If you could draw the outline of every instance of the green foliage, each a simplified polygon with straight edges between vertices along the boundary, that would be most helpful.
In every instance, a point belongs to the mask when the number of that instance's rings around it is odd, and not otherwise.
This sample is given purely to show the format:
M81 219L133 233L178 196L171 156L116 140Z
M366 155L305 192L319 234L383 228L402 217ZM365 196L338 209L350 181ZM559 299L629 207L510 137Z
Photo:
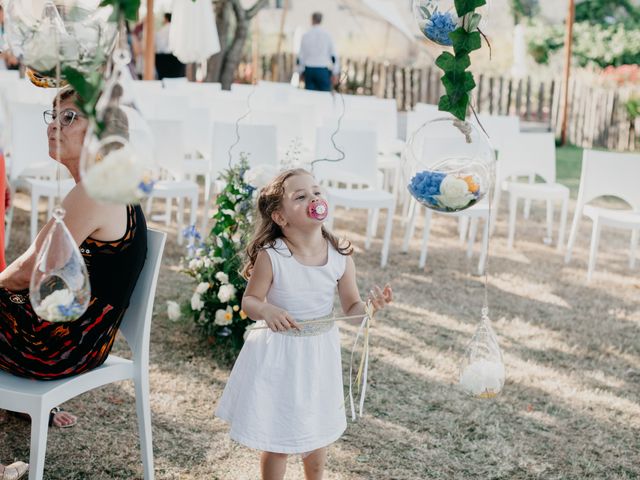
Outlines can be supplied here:
M640 117L640 97L633 97L628 100L625 104L625 108L629 117L629 120L633 122L636 118Z
M96 105L102 90L103 82L103 75L101 71L94 70L89 74L84 74L71 67L65 67L62 73L67 81L79 95L78 106L82 112L90 118L96 119ZM96 120L97 130L98 134L103 131L104 127L103 123Z
M628 0L584 0L576 4L575 11L575 16L576 22L586 22L594 24L609 24L624 23L627 27L640 26L640 7L634 6L632 2Z
M485 5L486 0L456 0L455 5L458 16L463 19L462 25L448 35L453 44L454 54L443 52L436 60L436 65L443 70L444 74L441 78L446 94L440 98L438 106L440 111L446 111L464 121L470 100L469 93L476 85L472 74L465 70L470 66L471 62L469 54L473 51L481 48L481 37L477 27L481 19L480 15L474 12L475 8Z
M102 0L100 4L101 7L109 6L113 6L114 10L114 14L111 19L111 21L117 21L121 12L124 15L125 19L131 21L137 21L138 17L138 11L140 7L140 0Z
M220 178L226 186L216 199L213 217L214 224L206 240L200 245L195 245L191 256L185 260L184 273L194 278L197 284L191 300L183 305L182 312L191 317L207 339L225 344L234 349L239 349L243 343L243 337L247 327L253 323L240 309L240 303L247 283L240 273L244 259L244 252L251 233L251 220L254 202L253 195L255 189L243 181L248 166L245 156L239 163L221 174ZM191 232L190 237L197 239L195 232Z
M521 19L526 18L530 19L534 17L538 13L539 9L539 0L510 0L510 5L513 17L516 24L520 23Z
M627 28L623 24L611 25L600 25L581 22L574 25L574 36L572 54L579 66L598 66L603 68L610 65L614 66L635 64L640 63L640 28ZM564 25L550 25L534 24L529 31L528 48L529 52L538 63L547 63L550 55L564 46Z

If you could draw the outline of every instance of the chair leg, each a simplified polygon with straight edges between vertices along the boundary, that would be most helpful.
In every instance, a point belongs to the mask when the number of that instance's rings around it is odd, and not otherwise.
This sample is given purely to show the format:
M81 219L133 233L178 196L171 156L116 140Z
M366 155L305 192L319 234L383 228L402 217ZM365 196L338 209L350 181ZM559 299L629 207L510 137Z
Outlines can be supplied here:
M630 252L629 269L635 269L636 254L638 246L638 242L640 235L640 229L637 228L632 230L630 246Z
M165 225L169 227L171 219L172 215L171 213L172 207L172 199L171 197L167 197L165 201Z
M419 261L419 268L424 268L426 263L426 259L428 254L428 244L430 233L430 224L432 217L432 212L429 208L425 208L425 217L423 235L422 241L421 250Z
M552 245L552 233L553 223L554 207L553 200L547 198L546 203L546 224L547 234L545 238L543 239L543 243L547 245Z
M458 221L459 239L460 244L463 244L465 240L467 237L467 233L469 226L470 217L466 215L463 215L458 217Z
M508 236L508 249L513 249L515 234L518 197L514 194L510 192L509 199L509 213Z
M523 211L524 217L527 221L528 220L530 216L531 204L531 200L529 199L525 199L524 207ZM529 184L533 184L535 180L535 176L534 174L530 174L528 178L529 180Z
M147 200L145 210L146 216L150 218L152 210L152 204L153 198L151 195L147 197Z
M498 185L495 190L493 201L491 207L490 230L490 235L494 234L496 227L498 213L502 194L502 190Z
M141 453L144 471L144 480L154 480L154 465L152 439L151 414L149 395L149 385L148 372L145 371L140 374L140 378L135 381L136 401L136 408L137 414Z
M184 221L184 210L185 198L183 197L178 197L177 200L177 213L176 215L178 222L182 224Z
M373 210L372 225L372 238L376 238L377 234L380 209L377 208Z
M596 262L597 253L600 237L600 233L601 229L600 222L597 216L594 220L592 230L592 236L590 250L588 267L587 278L588 281L591 281L593 272L595 268Z
M482 246L479 260L478 269L478 274L480 275L484 274L486 266L486 259L488 255L489 229L490 231L489 224L489 217L487 216L485 220L484 229L483 228Z
M390 247L391 235L393 224L393 220L395 208L395 201L387 210L387 216L385 229L384 233L382 250L381 261L381 267L383 268L386 266Z
M582 214L582 208L580 204L576 209L567 245L567 250L565 254L565 263L568 264L571 259L572 250L574 245L578 230L579 227L580 217Z
M566 224L568 208L568 197L562 199L560 223L558 234L558 238L557 249L560 253L564 245L565 232L566 228Z
M366 239L365 237L365 250L369 249L371 245L372 231L374 211L373 209L369 209L367 212Z
M39 200L40 196L35 192L35 186L31 193L31 205L30 228L30 243L34 242L37 234L38 222L38 208Z
M49 411L41 408L39 412L34 414L32 411L31 426L30 457L29 462L30 466L29 471L29 480L41 480L43 477L44 466L46 453L48 428Z
M405 203L410 204L408 210L407 215L406 220L405 235L403 241L402 250L405 254L408 251L409 243L413 236L415 232L416 215L416 211L418 207L417 201L412 197Z
M471 258L473 253L473 247L477 234L479 219L478 217L471 218L467 217L467 221L470 225L469 230L467 250L466 255L467 253L467 258Z

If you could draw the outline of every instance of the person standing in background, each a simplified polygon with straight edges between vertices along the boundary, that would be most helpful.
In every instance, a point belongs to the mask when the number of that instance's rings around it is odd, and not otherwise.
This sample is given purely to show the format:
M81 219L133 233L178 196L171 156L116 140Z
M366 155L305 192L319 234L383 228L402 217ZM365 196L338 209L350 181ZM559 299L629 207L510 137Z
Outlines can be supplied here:
M330 35L325 29L321 27L322 15L319 11L312 14L312 28L303 35L297 62L301 78L305 83L305 88L309 90L326 91L330 91L333 85L337 84L338 77L340 69L339 62L334 43Z
M162 27L157 32L155 38L155 45L156 49L155 60L158 79L184 77L186 74L186 66L178 60L171 52L169 46L169 36L172 16L171 13L165 13Z

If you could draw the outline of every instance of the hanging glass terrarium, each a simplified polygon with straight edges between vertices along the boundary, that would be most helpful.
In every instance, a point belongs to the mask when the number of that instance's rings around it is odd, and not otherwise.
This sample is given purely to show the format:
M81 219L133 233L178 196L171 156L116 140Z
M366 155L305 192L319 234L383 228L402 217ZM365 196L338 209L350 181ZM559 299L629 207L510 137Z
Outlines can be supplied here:
M50 322L65 322L77 320L87 309L91 295L88 273L84 260L72 236L63 221L65 212L61 207L56 207L53 213L54 221L42 245L31 277L29 290L30 300L36 314L41 318Z
M61 79L64 85L64 67L71 67L85 74L89 73L104 62L113 47L117 26L107 20L113 10L109 7L99 7L99 0L6 0L5 5L5 39L12 53L21 59L27 70L27 75L35 85L45 87L56 87L56 67L59 61L62 74Z
M127 82L128 65L131 60L130 52L126 46L126 35L122 19L119 46L114 51L112 58L112 69L108 77L96 106L96 114L86 134L81 159L81 174L85 188L92 197L99 201L124 204L137 203L152 191L158 171L151 156L153 141L149 127L143 117L130 102L134 95L127 91L131 86L131 82Z
M487 137L472 124L454 117L437 119L426 123L409 136L403 155L408 190L417 201L431 209L443 212L456 212L468 208L482 200L493 187L495 179L495 155Z
M490 324L487 307L484 307L480 324L466 349L465 354L460 366L460 373L459 382L462 389L470 395L482 398L492 398L499 394L503 387L505 379L505 369L501 350L498 343L497 338Z

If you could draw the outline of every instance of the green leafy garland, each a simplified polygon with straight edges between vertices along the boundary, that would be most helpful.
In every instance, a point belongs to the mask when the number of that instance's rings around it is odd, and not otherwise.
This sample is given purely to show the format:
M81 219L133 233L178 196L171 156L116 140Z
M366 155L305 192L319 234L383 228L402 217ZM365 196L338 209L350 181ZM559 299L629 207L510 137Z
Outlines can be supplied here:
M450 113L461 120L465 119L470 100L469 92L476 86L472 73L467 70L471 63L469 54L473 51L481 48L481 36L478 27L482 15L474 12L475 9L486 4L486 0L455 0L455 6L458 17L462 19L462 25L448 35L453 43L454 54L443 52L436 60L435 64L445 72L441 79L447 93L441 97L438 106L440 111L445 111Z

